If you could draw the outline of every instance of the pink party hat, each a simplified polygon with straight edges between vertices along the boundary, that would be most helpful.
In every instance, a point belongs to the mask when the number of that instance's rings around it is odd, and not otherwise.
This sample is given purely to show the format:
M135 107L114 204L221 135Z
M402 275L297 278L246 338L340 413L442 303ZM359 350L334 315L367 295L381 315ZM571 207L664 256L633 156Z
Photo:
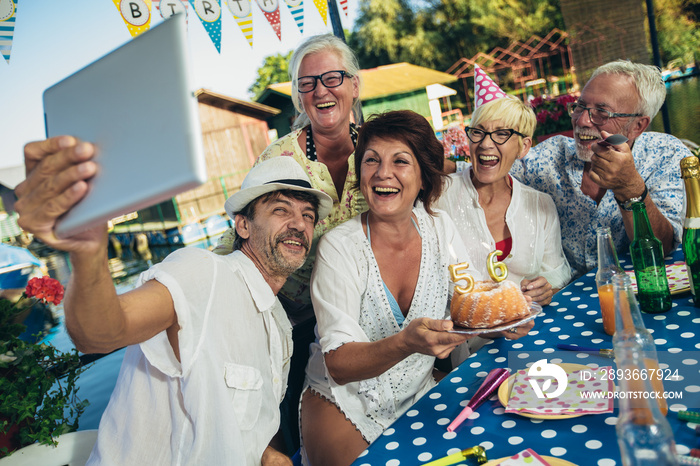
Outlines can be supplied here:
M475 97L475 109L486 103L506 96L506 94L479 66L475 64L474 75L475 85L475 89L474 93Z

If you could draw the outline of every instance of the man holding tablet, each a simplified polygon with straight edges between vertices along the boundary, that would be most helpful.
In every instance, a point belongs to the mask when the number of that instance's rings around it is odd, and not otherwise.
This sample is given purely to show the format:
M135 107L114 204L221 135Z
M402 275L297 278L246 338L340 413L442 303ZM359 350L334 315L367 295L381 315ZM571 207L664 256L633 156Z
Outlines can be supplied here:
M304 171L292 158L281 157L258 164L246 177L240 190L226 201L225 210L234 219L238 237L235 253L223 257L199 248L182 248L141 275L138 288L122 295L116 293L107 264L107 226L97 227L61 240L55 234L56 221L87 194L87 181L96 173L95 146L64 136L28 144L25 148L26 180L16 188L19 225L53 248L69 252L73 269L65 299L65 324L78 350L89 353L104 353L128 345L117 384L100 424L98 440L88 464L140 464L159 465L182 464L292 464L288 458L270 445L279 427L279 405L284 395L292 348L291 326L276 295L290 273L303 263L309 251L315 224L329 213L332 203L329 196L312 188Z

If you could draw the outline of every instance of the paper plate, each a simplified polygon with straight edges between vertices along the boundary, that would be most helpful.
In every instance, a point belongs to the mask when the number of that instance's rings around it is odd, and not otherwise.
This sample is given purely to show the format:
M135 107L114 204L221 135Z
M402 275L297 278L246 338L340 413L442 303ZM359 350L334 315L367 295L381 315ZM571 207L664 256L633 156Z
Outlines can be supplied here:
M454 329L447 332L451 333L456 333L470 335L477 335L485 333L497 332L521 325L532 320L542 312L542 307L536 303L530 303L530 314L522 319L519 319L490 328L470 328L459 326L456 323Z
M552 466L577 466L577 465L568 461L558 458L544 455L540 455L541 458L546 461ZM511 457L504 457L497 459L489 461L482 466L495 466Z
M668 280L670 291L672 295L679 294L690 291L690 283L687 271L687 266L685 262L681 263L670 264L666 265L666 273ZM638 291L635 274L633 270L626 270L626 272L630 277L635 295Z
M516 372L500 385L498 392L498 398L501 404L506 408L512 388L517 372ZM516 414L521 416L535 419L552 420L569 419L582 416L585 414L564 414L540 415L523 412L519 412L517 413L507 413L510 414ZM585 365L568 363L556 364L561 367L569 374L579 370L591 370L591 368Z

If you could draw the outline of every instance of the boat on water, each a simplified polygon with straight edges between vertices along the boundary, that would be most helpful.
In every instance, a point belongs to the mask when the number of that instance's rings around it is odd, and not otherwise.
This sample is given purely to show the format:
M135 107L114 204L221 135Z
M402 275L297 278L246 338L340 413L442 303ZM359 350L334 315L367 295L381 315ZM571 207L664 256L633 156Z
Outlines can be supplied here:
M0 243L0 297L16 302L20 299L31 277L45 275L44 271L45 267L42 261L33 255L29 250L19 247ZM20 339L34 342L42 339L51 329L57 325L57 320L49 307L41 303L37 302L20 313L16 320L26 326L25 331L19 335Z
M0 244L0 290L24 289L33 273L41 269L43 263L28 250L23 248L5 244Z
M663 80L667 83L673 81L699 75L700 71L695 64L690 64L683 66L670 68L662 71L662 76Z

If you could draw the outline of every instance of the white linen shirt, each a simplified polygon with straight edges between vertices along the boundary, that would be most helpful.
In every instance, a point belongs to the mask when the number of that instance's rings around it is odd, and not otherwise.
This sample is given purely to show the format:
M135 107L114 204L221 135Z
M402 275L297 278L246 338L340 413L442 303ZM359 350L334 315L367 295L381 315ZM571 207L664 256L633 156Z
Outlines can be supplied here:
M181 363L176 359L165 330L144 343L128 347L115 389L100 423L97 443L88 464L125 465L260 465L263 452L278 429L280 421L279 404L284 396L292 347L291 326L280 303L253 263L240 250L226 256L220 256L199 248L183 248L142 274L139 283L154 279L167 287L172 297L180 328L178 334Z
M630 244L619 207L611 190L607 191L599 204L581 191L584 161L577 158L574 139L562 136L555 136L535 145L523 159L514 161L510 174L525 184L550 195L557 208L561 227L564 252L577 277L597 266L597 241L596 230L601 227L610 227L615 247L619 253L626 252ZM680 159L692 155L681 141L670 135L652 132L644 132L633 142L632 153L636 169L645 182L651 199L673 228L676 245L681 241L684 211L684 186L680 174Z
M505 219L512 236L512 248L510 254L502 261L508 268L508 279L519 284L523 278L532 279L541 275L555 288L561 288L567 284L571 278L571 271L562 248L558 215L553 201L550 196L528 187L513 179L512 184L512 198L507 210ZM450 180L438 201L437 206L447 212L452 218L473 261L471 265L487 278L487 255L496 249L496 244L488 227L484 210L479 203L477 191L471 179L472 168L470 164L467 169L450 175Z
M398 417L435 385L432 373L435 357L414 353L377 377L343 385L336 384L327 372L323 355L349 342L366 342L377 341L397 333L408 326L411 321L420 317L439 319L449 318L449 305L452 287L447 266L470 260L451 218L438 210L435 217L429 216L421 206L413 209L422 238L421 265L413 300L403 324L399 326L390 308L377 262L363 230L359 215L327 232L320 240L311 283L311 296L317 319L317 340L312 346L305 385L332 401L359 430L367 442L372 442ZM475 279L482 279L478 272L473 273Z

